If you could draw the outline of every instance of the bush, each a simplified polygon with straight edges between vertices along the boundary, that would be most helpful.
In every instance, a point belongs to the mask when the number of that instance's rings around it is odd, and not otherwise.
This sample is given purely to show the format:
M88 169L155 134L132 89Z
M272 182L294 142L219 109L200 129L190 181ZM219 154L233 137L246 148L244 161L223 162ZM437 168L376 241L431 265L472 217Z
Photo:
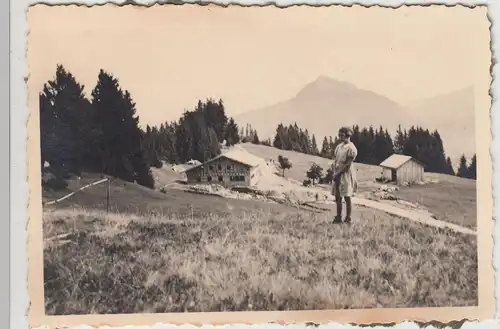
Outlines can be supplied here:
M63 178L54 176L50 178L45 181L42 181L42 187L47 190L53 190L55 191L64 189L68 187L68 184Z

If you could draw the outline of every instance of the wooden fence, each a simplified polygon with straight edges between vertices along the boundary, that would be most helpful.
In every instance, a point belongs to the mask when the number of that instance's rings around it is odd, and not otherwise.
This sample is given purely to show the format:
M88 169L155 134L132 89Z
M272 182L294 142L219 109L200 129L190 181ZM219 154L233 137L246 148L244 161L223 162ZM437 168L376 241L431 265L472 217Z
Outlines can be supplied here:
M110 180L109 178L105 178L100 180L86 185L62 197L56 200L50 201L45 203L44 205L49 205L56 204L76 194L76 193L88 188L107 182L106 195L106 209L107 213L109 211L110 199Z

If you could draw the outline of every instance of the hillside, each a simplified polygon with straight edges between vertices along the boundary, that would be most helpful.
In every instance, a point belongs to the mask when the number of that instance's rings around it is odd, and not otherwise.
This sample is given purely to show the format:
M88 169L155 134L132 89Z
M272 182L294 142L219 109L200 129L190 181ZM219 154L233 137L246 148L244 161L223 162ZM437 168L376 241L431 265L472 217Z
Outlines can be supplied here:
M441 131L446 151L452 158L457 159L463 151L470 156L475 151L474 136L474 98L473 89L469 88L452 93L421 101L405 106L397 103L386 97L328 77L321 76L314 81L308 84L292 98L270 106L236 115L235 119L239 125L249 124L256 129L261 139L269 137L273 138L278 124L282 122L287 125L295 122L301 127L316 135L319 146L324 136L335 136L339 127L343 125L352 125L356 124L362 127L372 125L376 127L381 125L387 128L393 136L399 124L404 128L416 124ZM450 125L450 114L453 121Z
M203 195L197 195L176 189L168 189L166 193L146 188L137 184L131 183L118 179L113 179L110 185L110 212L135 214L141 216L155 214L167 214L184 217L189 216L200 216L210 213L221 215L229 215L255 211L257 209L274 214L289 210L288 206L277 204L267 203L249 200L228 199ZM71 197L53 205L44 206L44 210L72 208L81 209L106 210L106 183L77 192ZM70 180L68 188L56 192L50 191L43 191L43 201L55 200L89 183L101 179L100 175L90 174L85 174L86 178L79 181Z
M292 151L280 150L273 147L248 143L245 143L240 146L247 151L255 155L265 159L272 159L277 161L278 155L286 157L291 161L293 165L291 169L285 172L285 176L301 182L306 178L305 174L314 162L319 165L325 170L331 165L332 160L316 156L296 152ZM375 178L380 176L381 168L376 166L361 164L357 163L356 167L358 174L358 179L363 182L371 182L375 180Z

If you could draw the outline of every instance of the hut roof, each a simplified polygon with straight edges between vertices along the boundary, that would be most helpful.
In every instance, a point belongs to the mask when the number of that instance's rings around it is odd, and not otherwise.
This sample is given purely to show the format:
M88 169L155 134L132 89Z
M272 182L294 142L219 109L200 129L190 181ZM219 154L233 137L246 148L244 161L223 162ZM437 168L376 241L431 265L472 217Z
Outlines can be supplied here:
M412 160L420 164L420 165L424 165L419 161L410 156L398 154L394 154L390 156L380 164L381 167L393 169L397 169L409 161Z

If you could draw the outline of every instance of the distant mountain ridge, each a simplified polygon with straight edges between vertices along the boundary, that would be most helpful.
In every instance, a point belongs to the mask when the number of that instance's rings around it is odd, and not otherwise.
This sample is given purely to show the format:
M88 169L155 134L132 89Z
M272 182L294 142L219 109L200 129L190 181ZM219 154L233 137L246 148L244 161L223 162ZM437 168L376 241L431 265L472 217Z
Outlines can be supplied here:
M256 129L261 139L269 137L273 139L278 123L291 124L296 123L300 127L308 130L310 134L315 134L319 145L324 136L336 136L339 126L356 124L362 127L372 125L377 128L381 125L389 130L393 137L399 124L405 129L413 125L419 125L430 130L438 129L442 137L446 151L455 163L463 152L468 157L475 153L474 118L474 88L467 88L421 101L405 106L398 103L385 96L377 94L371 91L358 88L353 84L336 80L325 76L321 76L307 84L293 97L273 105L236 115L234 118L239 125L249 124Z

